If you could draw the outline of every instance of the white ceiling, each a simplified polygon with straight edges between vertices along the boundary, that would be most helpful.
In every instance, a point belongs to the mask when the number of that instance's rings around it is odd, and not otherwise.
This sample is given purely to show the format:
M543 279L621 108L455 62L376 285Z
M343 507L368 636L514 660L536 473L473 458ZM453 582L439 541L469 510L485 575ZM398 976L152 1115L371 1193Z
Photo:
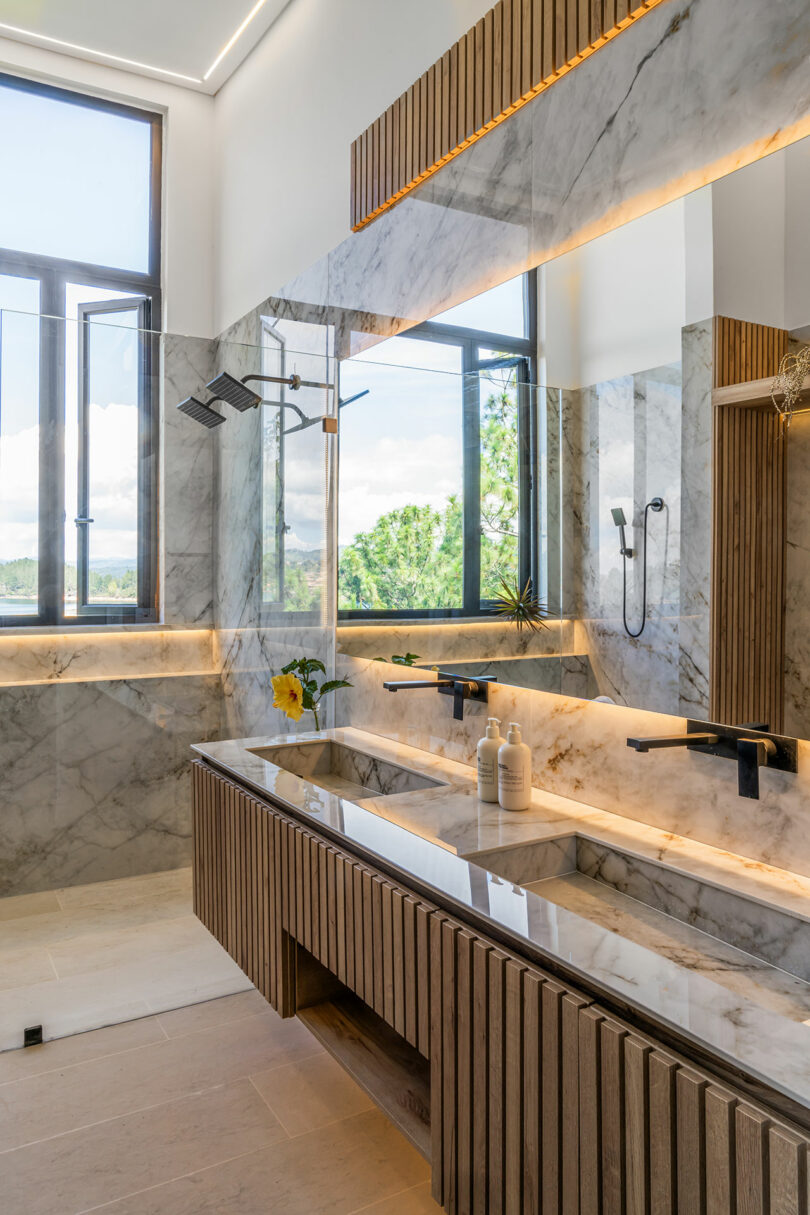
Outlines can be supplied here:
M212 94L226 81L282 11L289 0L0 0L0 36L106 64ZM216 67L212 65L252 12L252 18Z

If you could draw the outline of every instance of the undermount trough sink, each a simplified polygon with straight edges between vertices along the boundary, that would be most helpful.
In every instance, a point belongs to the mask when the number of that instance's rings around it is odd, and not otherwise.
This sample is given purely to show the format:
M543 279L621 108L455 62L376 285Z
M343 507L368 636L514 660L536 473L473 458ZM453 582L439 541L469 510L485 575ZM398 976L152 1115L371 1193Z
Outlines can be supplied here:
M668 953L696 947L695 930L803 981L810 982L810 922L783 909L710 883L671 867L632 855L605 843L577 834L466 856L470 860L498 876L575 913L656 949L666 940Z
M298 743L280 744L250 749L253 754L324 789L351 800L357 800L380 795L386 796L444 786L445 782L439 781L331 740L311 740Z

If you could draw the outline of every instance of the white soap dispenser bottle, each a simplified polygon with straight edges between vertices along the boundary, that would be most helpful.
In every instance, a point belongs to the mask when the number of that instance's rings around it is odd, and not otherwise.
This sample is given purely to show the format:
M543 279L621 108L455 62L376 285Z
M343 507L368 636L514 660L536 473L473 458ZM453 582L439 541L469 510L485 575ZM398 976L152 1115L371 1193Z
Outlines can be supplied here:
M522 742L519 724L512 721L509 726L506 742L500 747L498 755L498 799L501 807L506 810L517 811L526 809L529 805L531 796L531 753L529 747Z
M504 741L500 734L500 720L494 717L489 717L485 735L478 743L477 753L478 795L480 800L493 803L498 802L498 756L499 750Z

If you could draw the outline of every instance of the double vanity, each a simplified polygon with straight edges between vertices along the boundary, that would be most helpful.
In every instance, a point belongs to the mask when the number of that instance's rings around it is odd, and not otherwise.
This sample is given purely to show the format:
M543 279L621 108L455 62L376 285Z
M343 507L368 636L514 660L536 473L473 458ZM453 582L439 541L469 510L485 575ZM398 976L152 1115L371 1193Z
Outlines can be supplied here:
M193 772L195 912L282 1016L299 1016L432 1164L433 1198L448 1211L527 1212L807 1212L810 1128L810 880L536 789L530 810L511 814L477 800L474 769L355 729L335 729L320 734L199 744Z

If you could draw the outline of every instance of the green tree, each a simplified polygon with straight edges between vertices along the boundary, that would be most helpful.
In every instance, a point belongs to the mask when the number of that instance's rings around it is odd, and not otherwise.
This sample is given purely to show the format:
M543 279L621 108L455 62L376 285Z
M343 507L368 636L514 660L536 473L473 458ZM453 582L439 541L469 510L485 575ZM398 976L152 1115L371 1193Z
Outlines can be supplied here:
M453 494L441 509L410 504L382 515L368 532L359 533L340 555L339 578L339 607L344 610L397 610L462 606L463 570L463 508L461 500ZM514 579L518 573L519 455L515 372L510 371L504 384L483 402L481 414L481 597L494 598L499 594L501 577Z

